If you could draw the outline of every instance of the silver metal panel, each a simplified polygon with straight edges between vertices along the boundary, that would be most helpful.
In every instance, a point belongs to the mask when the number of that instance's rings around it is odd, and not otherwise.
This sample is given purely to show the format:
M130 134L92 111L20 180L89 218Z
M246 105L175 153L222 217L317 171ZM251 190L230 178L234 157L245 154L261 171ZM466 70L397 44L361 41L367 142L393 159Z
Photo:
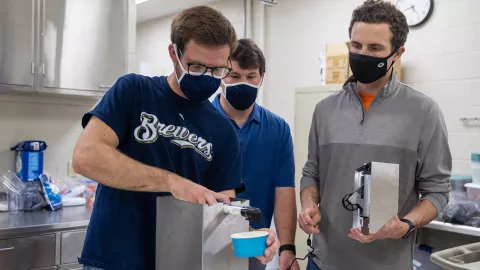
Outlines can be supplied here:
M370 191L370 233L375 233L394 216L397 215L399 210L398 205L399 181L399 164L394 164L386 163L372 162L372 177Z
M38 269L33 269L36 270L57 270L57 266L51 266L53 267L49 267ZM81 268L78 269L81 270Z
M203 226L203 206L198 204L193 204L173 199L172 197L159 197L157 200L156 247L156 270L171 269L180 269L202 270Z
M370 175L365 175L364 178L364 194L363 203L365 206L369 206L371 202L371 189L372 179ZM363 216L366 217L370 217L370 207L364 207L363 212Z
M0 254L1 270L25 270L45 267L54 266L55 264L54 258L55 254L55 235L48 235L0 240Z
M230 235L239 232L249 232L249 222L243 217L229 215L225 215L223 211L223 203L219 203L210 207L204 206L203 229L204 233L203 252L204 256L203 263L203 269L214 270L228 269L231 270L244 270L248 269L248 259L242 259L234 256ZM239 206L249 206L249 201L232 202L232 204L236 204Z
M83 90L105 92L126 70L127 20L127 0L78 1L74 0L41 0L41 29L42 33L41 48L40 77L41 90L48 90L48 92L59 90L81 91Z
M357 211L353 211L353 223L352 228L358 228L362 227L363 223L363 220L361 216L360 215L360 210L355 210ZM359 172L355 172L354 185L354 191L358 190L361 186L361 175L363 175Z
M185 202L177 200L172 197L159 197L157 200L157 223L156 246L156 269L199 270L222 270L226 269L235 270L244 270L248 269L248 259L235 257L232 250L230 235L234 233L248 231L249 227L249 223L245 218L237 216L227 215L223 212L223 204L219 203L213 206L207 206ZM244 201L238 204L248 205L248 201Z
M66 232L61 233L61 256L60 263L63 264L73 263L77 262L78 258L81 254L83 247L86 235L86 230L80 230L82 231Z
M60 265L58 266L58 270L82 270L83 268L83 266L79 264L69 264L65 265Z
M55 244L56 242L55 249L55 265L59 265L60 264L61 252L61 233L57 233L59 232L55 233Z
M88 225L92 210L84 206L75 206L73 207L65 207L56 211L42 211L26 212L20 215L12 215L6 212L0 213L0 239L5 239L18 237L22 237L28 235L35 235L63 230L77 230L86 229Z
M0 90L5 91L33 91L35 84L35 77L33 72L36 72L35 59L36 31L35 30L37 16L36 11L36 0L2 0L0 3Z

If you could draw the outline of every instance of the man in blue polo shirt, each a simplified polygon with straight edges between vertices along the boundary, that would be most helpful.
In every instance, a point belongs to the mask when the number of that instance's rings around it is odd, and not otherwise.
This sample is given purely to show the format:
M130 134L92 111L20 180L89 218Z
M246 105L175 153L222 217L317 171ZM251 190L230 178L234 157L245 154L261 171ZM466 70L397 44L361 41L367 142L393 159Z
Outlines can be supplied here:
M77 143L73 156L73 165L76 172L99 182L95 203L82 253L79 262L87 269L124 270L150 270L155 268L156 196L170 193L178 199L201 204L215 204L217 200L229 202L229 197L235 197L235 190L242 190L240 163L240 151L236 132L229 122L207 100L218 88L223 78L229 74L229 56L236 43L235 31L230 22L219 12L209 7L201 6L188 9L176 16L172 23L171 36L172 44L168 48L174 67L174 73L167 77L148 77L132 74L121 77L105 95L98 105L82 118L84 130ZM270 232L267 241L269 246L261 260L265 262L271 260L279 245L275 233Z
M275 225L281 245L280 252L280 270L288 269L295 257L296 203L295 198L293 145L289 126L283 119L255 103L259 87L262 83L265 70L265 59L262 52L253 41L246 39L241 39L231 57L233 70L223 81L222 92L213 100L213 104L222 114L228 118L239 134L242 158L242 176L247 188L245 192L238 194L238 197L249 199L252 206L260 208L263 216L261 222L251 222L251 227L255 229L270 227L273 213L275 216ZM260 265L252 266L259 263L251 260L250 269L261 269L266 267ZM291 269L299 269L298 263L295 262Z

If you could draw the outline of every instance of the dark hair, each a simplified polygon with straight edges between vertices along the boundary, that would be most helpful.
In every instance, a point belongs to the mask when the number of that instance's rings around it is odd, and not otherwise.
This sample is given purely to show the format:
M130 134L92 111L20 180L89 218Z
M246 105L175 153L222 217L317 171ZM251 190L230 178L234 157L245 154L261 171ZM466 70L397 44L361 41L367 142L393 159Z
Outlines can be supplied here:
M351 37L352 28L355 22L374 23L385 23L389 24L392 35L391 42L393 49L397 49L405 44L409 30L405 15L392 4L392 3L381 0L367 0L353 11L352 17L349 29L349 36Z
M252 40L248 39L239 39L236 48L232 54L231 59L238 62L239 66L243 69L254 69L258 68L262 76L265 72L266 66L265 58L263 53L260 49Z
M222 13L215 9L207 6L196 6L184 10L175 16L171 25L171 42L177 45L179 50L183 51L185 45L191 40L192 40L201 45L211 47L228 45L230 47L230 51L234 51L237 40L235 30L230 22Z

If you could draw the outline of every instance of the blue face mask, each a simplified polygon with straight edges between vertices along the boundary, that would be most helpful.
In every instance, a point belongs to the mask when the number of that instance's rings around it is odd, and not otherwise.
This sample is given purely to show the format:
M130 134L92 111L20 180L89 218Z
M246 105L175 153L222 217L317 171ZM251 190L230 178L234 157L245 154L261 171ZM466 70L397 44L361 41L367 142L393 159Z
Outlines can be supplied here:
M258 90L262 82L255 86L244 82L239 83L231 84L225 84L225 89L222 93L229 104L234 108L241 111L246 110L252 106L257 98Z
M211 72L207 72L204 74L185 70L182 64L181 64L176 45L174 43L175 54L176 54L178 63L182 70L182 73L179 78L175 69L176 78L181 90L186 97L190 100L196 102L202 102L206 100L212 96L218 89L221 83L221 79L218 79L212 76Z

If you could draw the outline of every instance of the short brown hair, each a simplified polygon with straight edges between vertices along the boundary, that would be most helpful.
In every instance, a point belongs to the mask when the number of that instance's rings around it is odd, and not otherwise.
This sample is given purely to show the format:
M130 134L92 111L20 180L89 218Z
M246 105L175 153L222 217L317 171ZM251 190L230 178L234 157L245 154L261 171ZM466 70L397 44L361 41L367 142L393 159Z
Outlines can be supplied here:
M239 66L243 69L254 69L258 68L262 76L265 72L266 64L265 58L263 53L260 49L252 40L248 39L239 39L235 50L232 54L231 59L238 62Z
M390 29L392 34L391 43L394 50L399 48L405 44L409 30L405 15L392 4L392 3L381 0L367 0L353 11L352 17L349 29L350 38L354 23L358 22L371 23L386 23L390 25Z
M171 25L171 42L176 45L180 51L183 51L185 45L191 40L203 46L229 46L232 52L235 48L237 40L235 30L230 22L222 13L215 9L207 6L196 6L184 10L175 16Z

